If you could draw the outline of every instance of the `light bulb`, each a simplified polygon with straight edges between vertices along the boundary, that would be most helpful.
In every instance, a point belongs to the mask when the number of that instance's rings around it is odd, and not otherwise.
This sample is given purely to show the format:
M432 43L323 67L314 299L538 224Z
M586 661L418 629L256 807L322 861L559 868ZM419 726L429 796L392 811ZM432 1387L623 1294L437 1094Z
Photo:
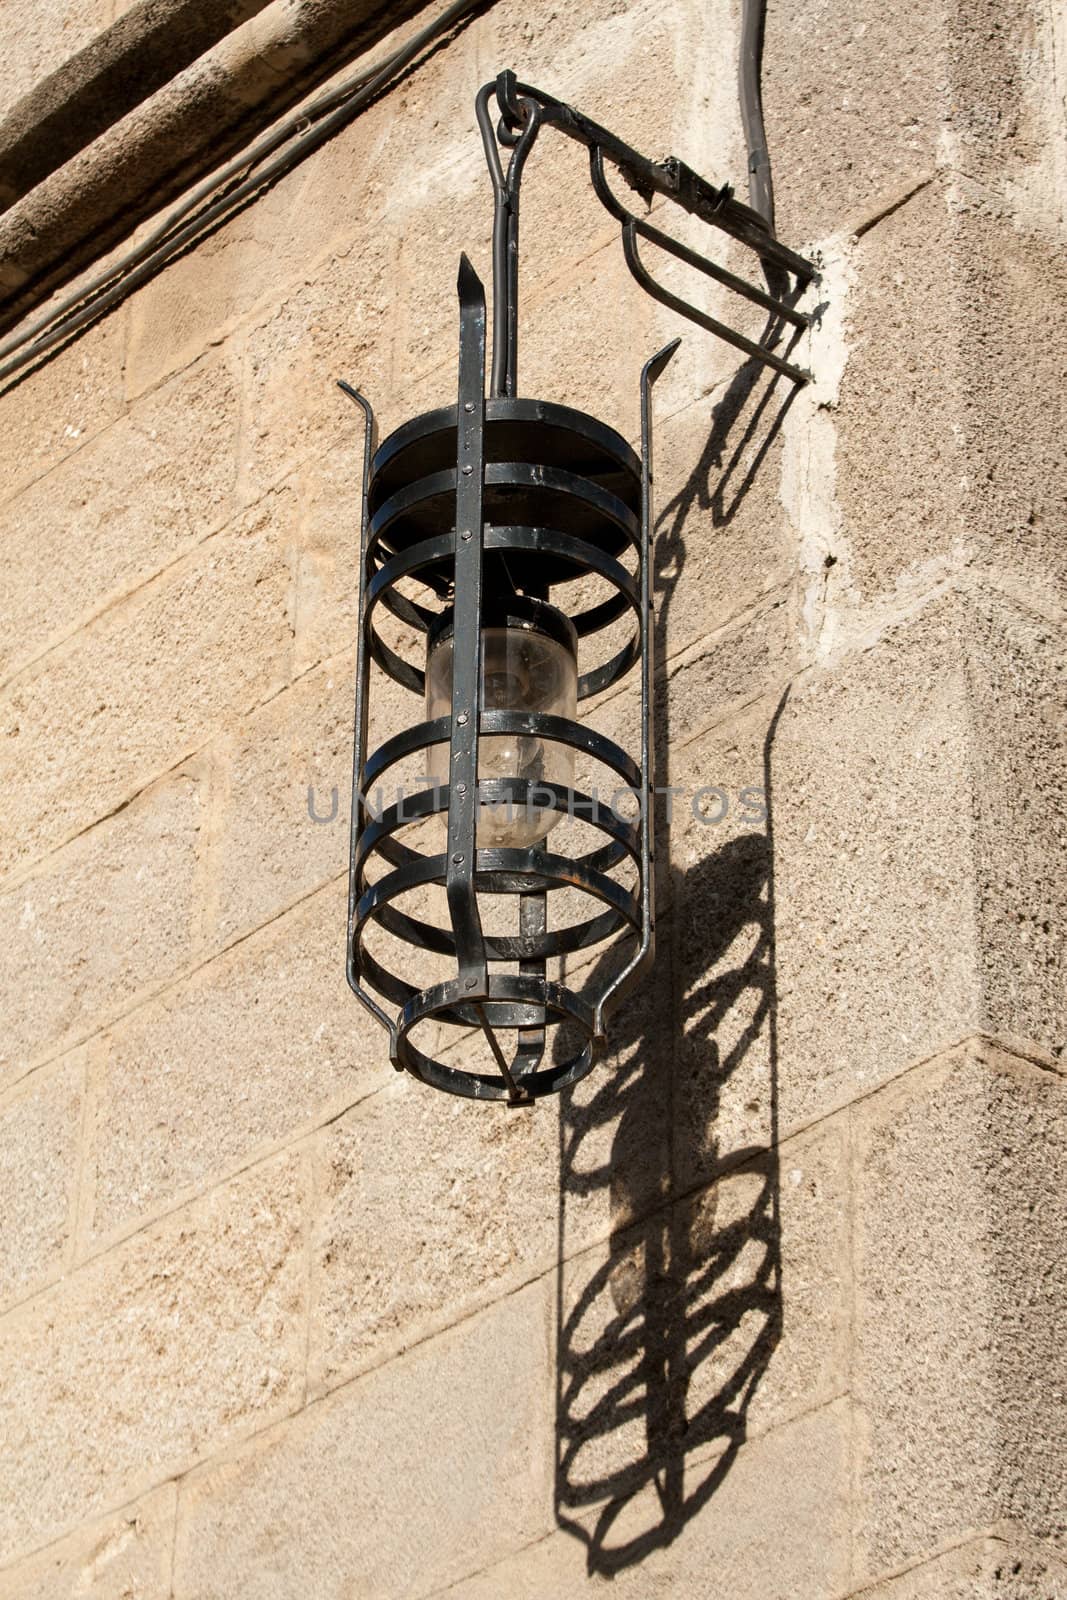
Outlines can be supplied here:
M482 709L548 713L574 720L577 706L576 638L572 624L561 612L543 603L512 595L505 604L485 607L480 650ZM574 748L536 735L481 735L478 744L478 782L499 778L523 778L532 784L551 783L572 787L574 771ZM566 813L537 804L536 793L527 801L479 805L476 843L479 848L525 848L544 838ZM429 642L426 678L426 718L446 717L451 710L453 641L451 619L446 617ZM449 747L447 741L431 747L428 776L435 785L448 783Z

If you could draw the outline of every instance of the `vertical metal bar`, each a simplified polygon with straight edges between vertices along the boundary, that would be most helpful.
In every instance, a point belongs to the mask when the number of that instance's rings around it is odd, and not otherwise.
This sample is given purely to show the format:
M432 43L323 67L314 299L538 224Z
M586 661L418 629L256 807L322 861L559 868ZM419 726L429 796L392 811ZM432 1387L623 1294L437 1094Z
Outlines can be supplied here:
M501 163L488 103L496 91L496 83L483 85L476 99L476 112L494 195L494 214L492 242L493 286L493 352L490 391L495 398L507 393L508 316L508 253L509 219L508 190Z
M372 406L368 399L348 383L340 380L338 387L362 409L364 416L364 449L358 579L357 629L352 787L350 813L348 916L347 926L346 975L350 987L368 1010L389 1030L392 1055L395 1063L396 1025L379 1004L360 986L355 968L353 938L357 890L356 847L366 820L362 781L366 755L370 661L368 653L364 612L367 583L368 499L371 465L377 442L377 427Z
M488 993L487 962L474 881L476 858L478 727L480 712L480 653L481 645L486 314L484 287L465 254L459 268L460 335L457 416L457 447L454 609L446 894L454 934L461 988L474 1000Z
M514 1064L521 1074L535 1070L543 1058L546 1040L546 1015L543 1009L539 1025L518 1030L517 1050ZM521 936L528 938L542 937L547 928L547 894L543 889L519 895L519 928ZM544 957L522 959L519 964L520 975L531 976L543 981L546 974L546 962Z
M646 362L641 375L642 507L641 568L640 596L641 604L641 771L643 792L641 798L641 897L642 927L639 947L625 968L613 979L597 1002L594 1023L597 1039L605 1038L605 1020L610 1001L617 995L621 1000L630 982L637 978L654 952L655 886L654 835L654 656L652 588L653 578L652 548L654 529L652 498L653 468L651 401L651 389L682 341L675 339Z

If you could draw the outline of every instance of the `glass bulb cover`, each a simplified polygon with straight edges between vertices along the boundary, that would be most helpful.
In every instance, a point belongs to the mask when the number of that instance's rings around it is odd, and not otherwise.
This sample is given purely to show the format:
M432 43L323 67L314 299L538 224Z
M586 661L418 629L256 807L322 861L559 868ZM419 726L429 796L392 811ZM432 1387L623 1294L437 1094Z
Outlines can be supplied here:
M482 626L480 655L482 710L538 711L574 720L577 708L577 664L574 646L562 643L560 635L573 639L573 630L562 614L540 603L525 603L532 621L509 616L505 625L486 624ZM523 778L532 784L548 782L572 787L576 754L571 746L531 735L482 735L478 744L478 784L497 778ZM529 800L494 806L484 801L480 804L476 841L479 848L526 848L542 839L567 814L536 803L536 794ZM426 716L431 720L451 713L453 637L450 627L428 646L426 681ZM446 786L449 772L449 746L446 741L430 748L429 777L435 785ZM551 619L556 623L550 632L543 625Z

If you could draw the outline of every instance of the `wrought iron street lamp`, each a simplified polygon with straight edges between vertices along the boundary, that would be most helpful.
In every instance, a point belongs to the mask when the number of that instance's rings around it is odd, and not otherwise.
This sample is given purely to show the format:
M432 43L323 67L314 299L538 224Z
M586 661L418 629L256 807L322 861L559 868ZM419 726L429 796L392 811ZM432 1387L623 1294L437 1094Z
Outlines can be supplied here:
M587 147L594 190L621 225L627 264L645 289L674 310L799 384L808 376L775 348L786 328L801 332L810 320L791 303L815 274L810 264L781 245L758 215L675 160L653 164L577 111L505 74L479 92L477 110L495 195L493 372L486 397L486 307L483 286L465 256L459 270L460 339L457 404L414 417L378 445L372 407L358 391L342 385L365 412L366 439L359 589L347 967L352 990L388 1030L393 1063L431 1085L457 1094L520 1103L576 1082L590 1069L613 1010L649 965L654 941L652 774L652 387L677 347L677 339L645 364L640 383L641 455L605 423L567 406L517 396L519 186L524 165L541 128L554 127ZM767 288L749 283L629 213L606 184L606 160L644 198L661 193L753 251L762 265ZM650 241L768 312L764 337L756 342L673 296L650 278L638 254L638 239ZM640 667L639 756L577 719L579 705L614 685L635 667ZM367 754L372 665L418 698L424 716ZM565 959L610 945L619 956L579 991L556 970ZM576 759L609 773L612 801L576 784ZM571 853L555 841L561 820L588 842ZM488 1047L484 1071L471 1062L471 1029ZM600 597L576 607L566 596L597 586ZM561 1023L570 1048L553 1049L550 1031ZM418 787L393 781L416 764ZM633 813L616 803L622 790L634 799ZM393 804L372 804L393 783Z

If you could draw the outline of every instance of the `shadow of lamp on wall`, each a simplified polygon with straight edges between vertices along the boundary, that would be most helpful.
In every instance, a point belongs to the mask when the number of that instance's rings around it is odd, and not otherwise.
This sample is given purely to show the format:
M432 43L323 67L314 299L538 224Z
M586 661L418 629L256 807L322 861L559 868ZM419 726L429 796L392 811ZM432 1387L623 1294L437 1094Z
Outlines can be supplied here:
M653 163L574 109L504 73L478 93L477 114L494 191L492 368L486 396L486 305L482 284L465 256L459 271L459 379L456 405L416 416L379 444L370 402L342 383L365 414L365 442L347 952L348 984L387 1030L393 1065L446 1092L519 1105L579 1083L605 1048L609 1021L653 960L655 917L653 635L652 389L679 341L648 359L640 377L641 453L598 419L553 401L519 397L517 385L519 192L523 169L541 130L553 128L587 148L594 192L619 223L628 269L648 294L796 386L809 378L788 356L811 319L794 304L815 275L813 266L778 242L764 218L675 159ZM607 181L608 165L647 203L659 195L743 246L761 266L766 287L748 281L674 239L622 204ZM767 313L763 334L755 341L675 295L651 278L639 252L647 242ZM411 693L416 717L369 754L372 673ZM603 712L623 695L630 712L622 743L577 714L579 705ZM576 957L585 976L580 988L566 979Z

